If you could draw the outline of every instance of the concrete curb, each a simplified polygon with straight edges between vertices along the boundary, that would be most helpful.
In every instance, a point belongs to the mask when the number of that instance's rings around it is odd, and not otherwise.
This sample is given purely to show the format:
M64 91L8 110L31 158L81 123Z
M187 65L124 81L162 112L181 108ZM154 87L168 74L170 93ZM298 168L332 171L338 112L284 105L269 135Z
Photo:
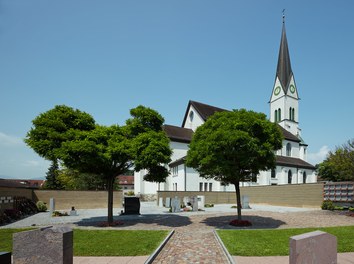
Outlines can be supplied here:
M160 252L162 249L172 236L174 234L175 230L172 230L168 235L162 242L159 246L150 256L145 262L144 264L151 264Z
M213 230L214 235L216 239L222 248L226 256L229 261L230 264L236 264L235 260L234 259L229 253L224 244L218 235L216 231L218 230Z

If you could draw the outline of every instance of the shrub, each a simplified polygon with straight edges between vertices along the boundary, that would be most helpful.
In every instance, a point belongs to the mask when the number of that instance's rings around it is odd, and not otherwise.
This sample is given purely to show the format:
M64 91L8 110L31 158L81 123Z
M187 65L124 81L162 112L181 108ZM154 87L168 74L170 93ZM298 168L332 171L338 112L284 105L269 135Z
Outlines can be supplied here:
M134 196L135 195L134 191L129 191L124 194L127 196Z
M5 215L9 217L9 218L13 220L17 220L21 218L22 215L20 211L16 209L5 209L4 212Z
M350 207L349 210L350 212L354 212L354 207Z
M208 204L206 204L203 206L207 208L214 207L214 204L210 203Z
M335 208L335 206L334 206L332 201L328 200L324 201L323 200L322 207L321 205L322 210L334 210Z
M53 217L68 216L68 213L66 212L54 211L52 214Z
M47 211L47 207L45 203L41 201L38 201L36 204L37 208L39 212L43 212Z

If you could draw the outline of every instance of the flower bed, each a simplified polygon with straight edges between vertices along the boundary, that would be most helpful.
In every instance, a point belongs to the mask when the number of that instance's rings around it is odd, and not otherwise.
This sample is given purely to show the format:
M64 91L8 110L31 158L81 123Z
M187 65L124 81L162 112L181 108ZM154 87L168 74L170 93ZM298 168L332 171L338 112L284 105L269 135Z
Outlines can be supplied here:
M229 224L233 226L241 227L252 226L252 223L250 221L246 220L239 220L235 219L237 220L232 220Z

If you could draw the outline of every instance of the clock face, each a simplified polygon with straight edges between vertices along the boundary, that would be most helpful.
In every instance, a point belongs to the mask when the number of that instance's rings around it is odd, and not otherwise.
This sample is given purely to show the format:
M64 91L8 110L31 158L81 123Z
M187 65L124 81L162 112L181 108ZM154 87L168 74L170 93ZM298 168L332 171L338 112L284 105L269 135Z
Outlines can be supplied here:
M295 87L292 83L290 86L290 92L293 93L295 92Z
M280 92L281 91L281 87L279 86L277 86L274 90L274 95L278 95Z

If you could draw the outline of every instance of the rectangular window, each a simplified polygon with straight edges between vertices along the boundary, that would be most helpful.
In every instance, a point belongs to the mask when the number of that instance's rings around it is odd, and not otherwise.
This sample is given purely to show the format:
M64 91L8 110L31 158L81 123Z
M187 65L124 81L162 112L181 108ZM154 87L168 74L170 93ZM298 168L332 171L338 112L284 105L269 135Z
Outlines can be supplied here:
M209 183L209 190L211 193L212 189L212 183Z
M199 191L202 192L203 190L203 183L201 181L199 184Z
M204 183L204 191L207 191L208 185L208 183Z
M177 191L177 183L175 183L175 191Z

